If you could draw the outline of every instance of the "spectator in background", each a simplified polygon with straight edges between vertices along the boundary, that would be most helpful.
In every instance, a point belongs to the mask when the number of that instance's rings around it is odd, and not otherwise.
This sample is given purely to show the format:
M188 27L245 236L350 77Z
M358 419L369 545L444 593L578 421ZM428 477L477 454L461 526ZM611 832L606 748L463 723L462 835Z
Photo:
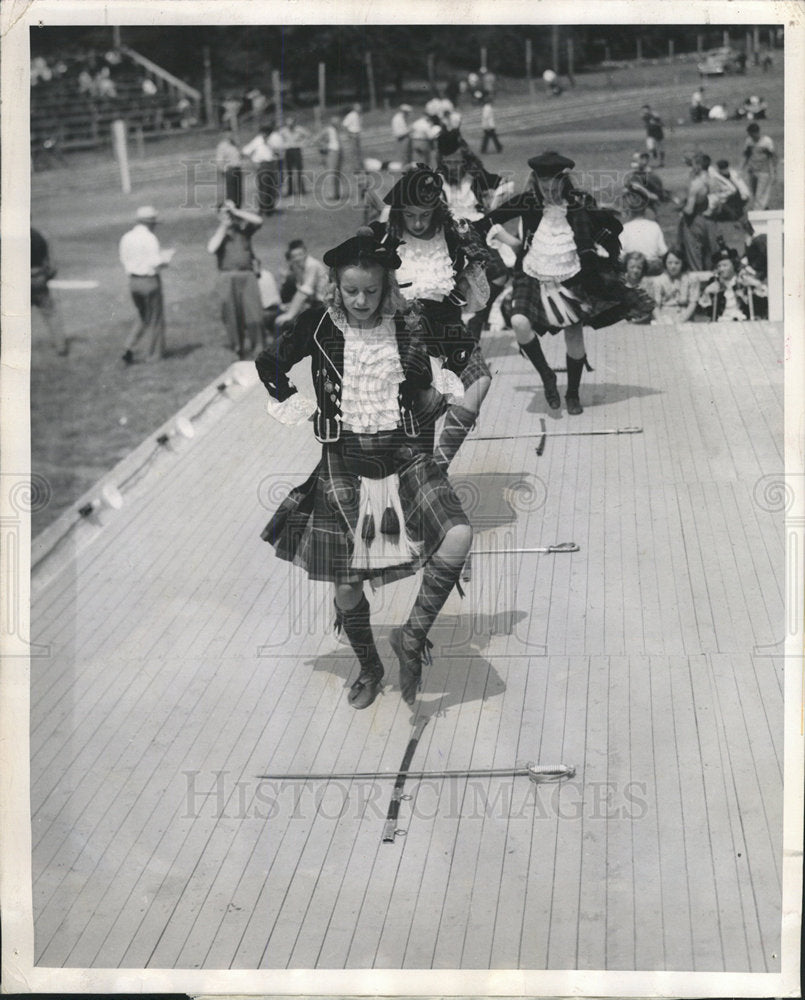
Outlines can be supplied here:
M685 158L690 167L689 185L685 201L682 205L678 231L678 243L684 255L686 266L693 271L705 270L712 254L712 224L706 215L709 203L709 187L707 181L707 173L710 163L710 157L700 152Z
M427 115L422 115L411 124L412 160L430 166L432 162L434 145L441 130Z
M282 191L285 173L285 147L284 140L281 128L277 125L276 121L272 121L271 129L267 141L274 154L278 178L277 199Z
M650 105L646 104L642 107L642 118L646 132L646 148L653 160L658 161L658 166L663 167L665 155L664 148L664 129L662 119L652 109Z
M726 159L720 159L714 167L712 163L708 169L708 182L709 190L707 215L715 221L740 221L746 219L746 209L751 199L751 193L738 172L731 169Z
M31 305L39 309L49 334L52 345L59 356L67 356L69 350L60 311L50 292L49 282L56 275L57 271L51 259L47 242L37 230L30 228L31 248Z
M655 321L659 323L685 323L691 321L698 304L699 293L699 282L686 271L682 252L677 248L670 248L665 255L663 272L654 279L652 291L655 303Z
M398 147L401 151L401 158L404 165L410 163L413 157L413 150L411 134L411 128L408 117L412 110L411 106L407 104L401 104L398 111L393 116L391 122L391 130Z
M776 174L777 159L773 141L770 136L761 133L759 124L752 122L747 127L747 137L743 151L743 164L754 203L754 209L767 210Z
M341 198L341 182L343 159L343 148L341 138L339 117L334 115L330 117L330 122L321 131L317 137L317 142L324 162L326 177L329 181L329 196L336 201Z
M542 73L542 78L546 86L547 91L553 96L559 96L562 92L562 88L557 75L553 69L548 68Z
M101 69L96 78L96 91L98 98L111 100L116 99L117 95L116 86L111 76L110 68L106 66Z
M227 126L222 131L219 142L216 148L216 164L218 175L218 202L230 201L238 208L242 205L243 195L243 178L242 159L240 151L234 140L233 134Z
M363 156L361 143L362 123L362 105L356 102L343 118L342 126L348 138L351 149L354 171L360 173L364 170Z
M702 85L695 90L691 97L690 108L690 117L692 122L697 124L708 119L710 109L704 105L704 100L703 96L704 86Z
M79 94L85 95L90 98L96 97L96 88L95 81L91 73L85 68L79 73L78 80L78 86Z
M279 331L289 324L301 313L310 307L322 305L326 300L329 278L329 271L322 262L309 255L303 239L294 239L289 244L285 255L290 269L283 282L281 293L281 297L285 305L275 320Z
M646 151L641 151L634 154L631 164L631 169L625 179L625 190L633 189L643 192L648 202L647 215L659 218L659 210L661 205L674 201L671 194L664 186L660 175L653 170L649 163L650 154Z
M479 71L480 74L482 87L485 95L493 100L496 92L496 75L490 71L485 67L481 67Z
M739 259L736 251L726 246L723 241L711 259L715 272L713 279L705 285L699 299L699 304L702 309L708 311L710 320L714 322L742 321L755 318L754 298L767 299L768 293L766 286L755 276L746 270L739 273Z
M274 211L280 191L281 177L277 162L277 156L269 138L274 134L274 124L264 123L257 134L242 150L244 156L248 157L254 165L258 205L261 215L269 215Z
M286 120L285 124L280 131L280 136L283 142L285 158L285 171L287 180L286 195L291 196L295 193L306 194L303 176L303 160L302 145L309 137L309 131L298 124L295 116L291 115Z
M257 88L252 88L246 95L250 102L252 116L255 121L260 121L264 112L268 105L268 98Z
M482 108L481 119L481 123L483 131L483 138L480 150L482 154L486 154L489 143L493 144L496 152L500 153L503 149L496 132L493 104L493 100L491 96L487 96Z
M651 281L647 276L647 260L644 254L640 252L634 251L626 254L624 261L624 283L627 288L645 293L641 302L628 311L626 318L632 324L645 325L651 322L653 311L653 289Z
M766 102L756 95L752 95L746 99L736 112L736 118L744 118L748 120L760 120L765 119L768 108Z
M221 316L228 335L229 346L243 360L263 339L263 309L257 277L255 273L255 259L252 247L252 237L262 224L261 216L238 208L231 202L226 202L219 211L219 226L207 244L208 253L216 255L219 272L217 289L221 304Z
M221 105L222 111L222 123L224 127L236 132L238 124L238 120L241 104L241 100L230 93L224 100Z
M275 322L280 309L280 295L276 281L271 271L263 267L260 261L256 257L254 267L257 278L261 303L263 311L262 336L262 343L263 349L274 346L276 333L275 328Z
M656 220L645 218L649 202L644 190L637 190L633 186L625 191L623 198L623 204L629 216L621 234L621 260L625 263L630 254L639 253L645 260L645 273L649 275L658 275L662 270L662 259L667 252L667 248L662 230Z
M134 363L133 351L142 337L146 337L148 344L147 361L161 360L165 353L165 327L163 293L160 271L170 263L174 250L162 250L155 231L158 219L156 210L150 206L143 206L136 211L137 224L123 236L119 245L119 256L121 263L129 278L131 295L138 313L138 317L126 342L122 360L127 364Z

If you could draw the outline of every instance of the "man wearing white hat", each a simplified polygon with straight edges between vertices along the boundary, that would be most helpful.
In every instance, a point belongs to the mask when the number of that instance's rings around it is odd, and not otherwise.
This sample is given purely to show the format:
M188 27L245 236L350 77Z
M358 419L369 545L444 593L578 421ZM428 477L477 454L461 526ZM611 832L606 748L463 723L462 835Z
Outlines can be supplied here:
M157 212L152 206L144 206L137 209L137 224L122 237L119 246L119 255L121 263L129 278L131 293L138 315L127 341L122 359L128 365L134 361L133 350L143 336L147 335L147 360L160 360L165 354L165 329L163 296L160 272L172 259L175 250L162 250L154 230L157 222Z
M411 131L408 116L412 110L411 106L407 104L401 104L398 111L393 116L391 122L391 130L394 137L403 153L402 157L403 163L407 164L411 162L413 154L412 146Z

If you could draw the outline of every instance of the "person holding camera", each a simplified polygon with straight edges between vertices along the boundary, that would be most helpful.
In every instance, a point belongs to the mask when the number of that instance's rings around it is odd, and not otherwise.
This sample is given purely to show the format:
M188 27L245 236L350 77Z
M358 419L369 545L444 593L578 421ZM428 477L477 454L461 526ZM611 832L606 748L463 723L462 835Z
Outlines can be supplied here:
M219 272L217 291L220 299L222 319L228 335L229 346L242 359L246 358L255 346L262 342L263 322L263 309L255 267L256 261L252 246L252 236L262 225L261 215L237 208L232 201L225 201L219 211L219 226L207 244L208 253L216 255Z

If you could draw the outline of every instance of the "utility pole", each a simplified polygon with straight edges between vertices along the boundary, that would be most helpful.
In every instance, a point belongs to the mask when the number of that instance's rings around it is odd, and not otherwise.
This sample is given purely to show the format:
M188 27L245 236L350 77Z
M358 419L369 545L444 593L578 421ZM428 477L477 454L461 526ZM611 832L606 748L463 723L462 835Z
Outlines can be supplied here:
M203 51L204 77L203 89L206 121L208 125L215 124L216 118L214 110L210 50L209 46L204 46Z
M367 50L365 54L365 59L370 105L370 110L374 111L376 108L376 96L372 57L371 51Z

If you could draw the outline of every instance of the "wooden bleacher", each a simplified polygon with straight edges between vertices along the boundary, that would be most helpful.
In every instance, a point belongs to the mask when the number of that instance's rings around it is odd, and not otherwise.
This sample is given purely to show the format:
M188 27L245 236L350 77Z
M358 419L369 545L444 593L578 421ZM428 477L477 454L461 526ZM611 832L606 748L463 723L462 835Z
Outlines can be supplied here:
M173 129L191 127L199 121L200 93L196 90L135 51L124 46L119 49L120 62L114 66L115 97L92 96L79 90L78 73L89 65L85 59L63 60L67 72L48 81L41 80L31 88L31 148L36 166L40 160L51 161L54 156L76 150L96 148L110 142L111 123L117 119L126 120L131 131L139 131L146 137ZM143 90L143 80L150 80L156 92L149 96ZM104 64L99 60L92 64L94 73Z

